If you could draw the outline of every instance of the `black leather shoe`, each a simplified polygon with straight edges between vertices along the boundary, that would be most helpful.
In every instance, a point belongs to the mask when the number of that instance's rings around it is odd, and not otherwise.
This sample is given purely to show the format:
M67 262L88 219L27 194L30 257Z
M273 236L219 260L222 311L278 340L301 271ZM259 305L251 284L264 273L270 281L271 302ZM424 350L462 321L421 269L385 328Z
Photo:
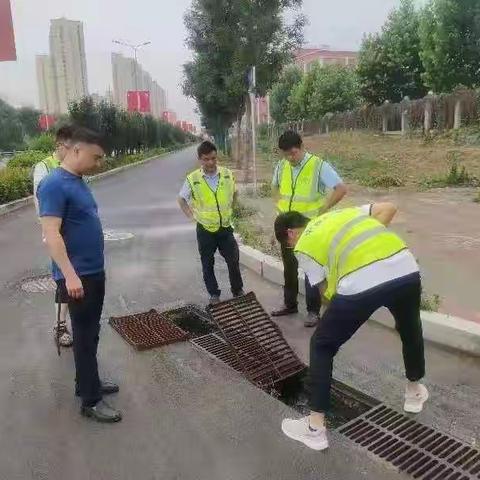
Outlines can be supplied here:
M83 416L91 418L96 421L102 423L113 423L121 421L122 417L121 413L117 410L113 408L101 399L95 406L91 407L81 406L81 413Z
M299 313L298 312L298 307L288 307L284 306L283 308L276 310L272 311L271 314L272 317L278 317L290 315Z
M103 395L107 395L117 393L119 392L119 386L116 384L112 382L107 381L103 381L101 382L100 393ZM77 397L81 395L80 394L78 387L76 385L75 394Z

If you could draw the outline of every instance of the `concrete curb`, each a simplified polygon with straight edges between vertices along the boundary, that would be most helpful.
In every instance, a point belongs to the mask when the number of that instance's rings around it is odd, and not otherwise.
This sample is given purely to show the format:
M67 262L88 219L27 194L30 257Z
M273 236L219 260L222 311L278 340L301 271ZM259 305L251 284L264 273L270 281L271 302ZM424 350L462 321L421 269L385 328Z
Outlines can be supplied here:
M193 145L185 145L181 148L145 159L138 162L122 166L96 175L89 178L87 182L91 183L115 175L118 173L137 167L170 154L180 151ZM34 204L33 195L20 199L1 205L0 206L0 216L2 216L17 210Z
M435 343L467 353L480 356L480 325L454 316L432 312L422 311L421 316L424 333L424 338ZM240 244L240 263L260 275L267 280L283 287L283 265L278 259L245 245ZM382 309L370 320L393 329L394 325L388 312ZM299 278L300 291L304 296L304 274L300 273Z

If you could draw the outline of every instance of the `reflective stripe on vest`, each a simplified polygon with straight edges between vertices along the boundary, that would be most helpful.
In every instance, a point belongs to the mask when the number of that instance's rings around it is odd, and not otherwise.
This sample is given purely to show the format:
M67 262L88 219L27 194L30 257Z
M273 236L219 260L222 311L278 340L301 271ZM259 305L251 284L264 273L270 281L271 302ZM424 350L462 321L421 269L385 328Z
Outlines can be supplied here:
M280 212L297 211L310 218L316 217L324 204L325 199L325 195L318 191L318 183L323 161L318 157L311 155L302 167L296 178L294 180L293 168L287 160L282 160L279 166L279 200L276 206Z
M232 216L233 197L235 190L235 185L231 171L222 167L218 167L219 178L217 188L215 192L206 181L202 170L197 170L186 176L192 192L192 200L191 205L195 220L203 226L207 231L216 232L222 227L227 227L231 226Z
M328 286L325 296L330 299L336 292L338 285L342 278L359 269L390 257L406 248L405 243L394 233L390 231L376 219L365 215L357 208L348 208L327 213L310 222L298 242L295 251L309 256L326 268Z

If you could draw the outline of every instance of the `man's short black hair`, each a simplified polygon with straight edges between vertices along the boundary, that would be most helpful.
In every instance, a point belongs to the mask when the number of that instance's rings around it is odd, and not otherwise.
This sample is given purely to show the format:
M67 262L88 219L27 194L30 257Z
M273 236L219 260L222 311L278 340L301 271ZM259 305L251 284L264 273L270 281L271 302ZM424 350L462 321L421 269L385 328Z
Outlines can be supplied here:
M283 151L287 151L293 148L301 148L303 143L301 136L297 132L290 130L285 132L280 136L278 144L279 149Z
M310 219L306 217L302 214L298 212L294 211L284 213L280 214L276 219L274 225L275 235L277 239L280 243L284 243L288 237L288 230L298 228L305 228L308 223L309 223Z
M55 141L57 142L61 142L70 141L77 127L70 123L69 123L61 125L56 131L55 134Z
M103 136L97 132L93 130L83 127L75 128L71 138L72 143L76 143L80 142L98 146L105 150L106 150L105 140Z
M217 148L212 142L208 141L203 141L200 145L197 150L198 158L201 158L202 155L207 155L214 151L217 152Z

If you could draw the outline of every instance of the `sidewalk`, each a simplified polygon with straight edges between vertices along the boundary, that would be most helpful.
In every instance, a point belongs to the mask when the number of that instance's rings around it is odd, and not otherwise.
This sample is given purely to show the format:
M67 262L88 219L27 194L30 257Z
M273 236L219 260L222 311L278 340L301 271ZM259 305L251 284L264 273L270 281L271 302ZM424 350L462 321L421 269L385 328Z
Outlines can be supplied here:
M466 189L441 189L424 192L415 192L402 189L386 191L372 190L350 185L348 197L341 203L340 207L383 201L393 201L399 208L399 212L392 226L406 241L420 263L425 288L427 295L439 295L441 302L439 312L480 323L480 295L478 295L478 278L480 270L480 206L472 201L473 191ZM269 239L272 235L275 210L272 200L266 198L253 198L243 195L242 202L247 206L255 208L257 213L252 219L264 232Z

